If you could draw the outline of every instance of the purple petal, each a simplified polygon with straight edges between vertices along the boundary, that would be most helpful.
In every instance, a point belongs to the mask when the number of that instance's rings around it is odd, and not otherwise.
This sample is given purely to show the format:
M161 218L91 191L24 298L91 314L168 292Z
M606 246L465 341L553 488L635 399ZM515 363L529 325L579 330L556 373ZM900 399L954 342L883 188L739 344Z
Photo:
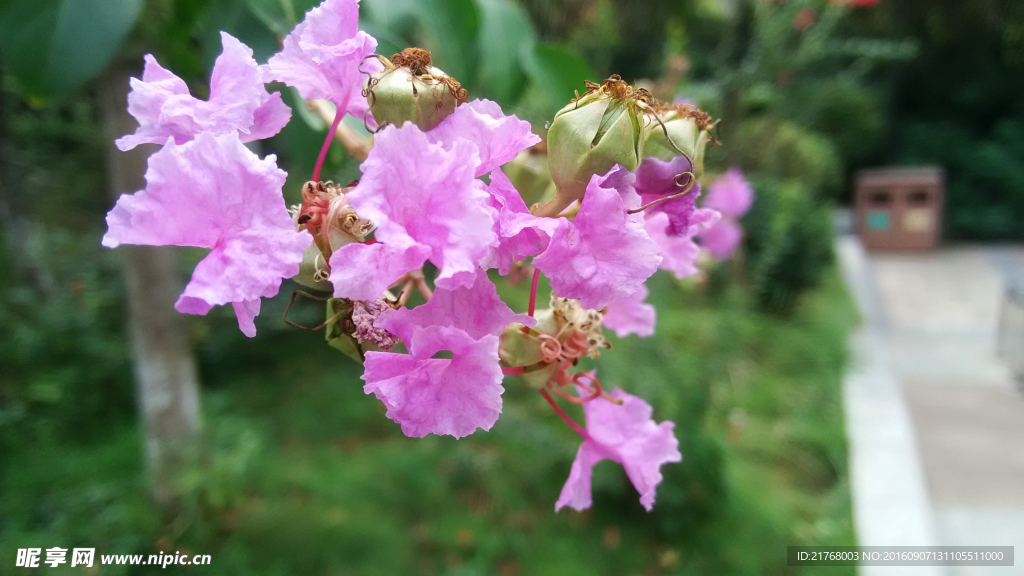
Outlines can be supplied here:
M514 313L498 296L496 287L482 270L478 270L474 283L470 287L451 290L437 289L426 303L413 309L406 308L386 312L376 324L408 341L417 327L440 326L457 328L467 333L471 338L478 339L486 335L500 335L510 323L516 322L531 326L535 324L535 320L527 315Z
M377 226L375 237L380 242L402 246L421 245L430 248L430 260L441 270L435 282L438 287L452 289L473 284L480 262L486 257L497 240L494 230L493 211L486 206L488 196L483 184L474 178L474 167L479 163L476 147L469 141L459 139L445 145L431 143L415 125L408 123L400 129L390 125L376 135L374 146L362 167L363 175L358 184L347 196L351 205L361 217L373 221Z
M643 217L639 214L627 215L623 197L629 191L603 187L605 180L595 175L588 186L583 203L573 222L562 219L546 250L532 261L550 280L553 291L561 297L580 299L583 308L600 309L637 291L646 279L656 271L662 259L658 245L653 242L644 229Z
M246 315L239 313L240 328L252 331L250 314L259 308L250 301L276 295L282 280L298 273L303 251L312 241L308 233L297 231L286 209L282 192L286 174L276 166L276 158L272 155L262 160L246 148L235 133L216 136L202 132L191 142L181 145L169 141L165 147L150 157L145 190L122 196L107 216L108 230L103 239L103 245L112 248L120 244L192 246L210 248L211 252L198 264L176 307L181 312L205 314L212 306L245 302Z
M366 109L366 102L361 93L364 79L368 73L380 70L382 66L377 60L369 58L376 50L377 42L372 36L358 30L358 0L327 0L308 12L305 17L284 40L282 51L270 58L266 69L269 78L295 87L305 99L320 98L332 101L340 111L362 119Z
M706 208L714 209L735 219L741 218L749 209L754 199L754 190L738 168L732 167L710 185L708 197L704 204Z
M676 194L680 191L676 184L676 176L692 171L692 165L689 159L684 156L679 156L667 162L654 158L645 158L636 171L636 190L645 205L664 197ZM685 233L690 224L690 220L695 209L696 201L700 194L700 185L694 185L690 192L680 197L658 203L646 209L648 213L665 212L669 217L669 227L667 231L669 235L681 235Z
M379 297L396 281L405 273L419 269L426 260L430 252L429 247L413 243L403 247L377 243L371 245L355 243L342 246L332 254L330 260L331 272L329 280L334 285L334 297L356 300L374 300Z
M595 463L605 458L620 463L624 468L631 482L640 494L640 502L649 512L653 507L657 485L662 481L661 464L681 461L682 457L678 449L678 441L673 434L674 423L670 422L655 423L652 418L652 408L644 401L617 388L609 394L614 400L622 401L619 405L603 398L588 401L583 405L586 421L587 436L578 453L556 509L567 504L580 511L590 506L590 474Z
M142 80L131 79L132 91L128 97L128 111L141 124L134 134L119 138L116 143L119 149L127 150L144 143L164 144L170 137L179 145L192 139L202 131L218 135L237 131L245 142L275 135L289 121L291 112L278 95L271 95L266 91L259 68L253 58L251 49L227 33L221 32L223 51L216 61L211 78L210 100L205 101L192 97L182 80L160 66L150 54L145 57L146 64Z
M592 443L583 441L572 464L568 478L563 487L555 506L556 513L563 507L568 506L579 512L589 508L592 504L592 496L591 483L593 467L604 458L600 452L594 448Z
M632 295L622 298L611 303L604 315L603 322L604 326L613 330L620 338L631 334L635 334L641 337L646 337L654 334L656 319L656 310L654 306L645 303L648 293L646 286L642 286L639 290Z
M449 435L459 438L471 434L478 428L489 430L496 421L502 409L503 377L498 358L498 337L490 334L477 341L461 330L449 327L432 326L416 329L411 339L411 355L380 352L366 352L364 379L364 393L373 393L386 405L387 417L400 424L404 434L411 437L423 437L428 434ZM431 358L442 349L452 351L452 359Z
M662 269L672 272L677 279L682 279L698 273L697 260L700 251L699 247L693 240L693 234L674 236L668 234L669 218L665 213L655 213L647 216L645 220L645 227L649 236L659 247L663 258L659 266Z
M559 220L555 218L536 217L531 214L522 198L502 170L494 170L490 176L491 181L488 191L490 195L489 204L496 212L495 231L498 237L498 244L484 262L485 268L497 268L502 276L508 274L513 263L534 255L545 249L551 236L559 224Z
M725 260L731 258L741 242L743 233L739 224L732 220L723 219L700 235L699 237L701 245L717 260Z
M530 123L519 119L515 115L505 116L497 103L487 100L475 100L458 106L452 114L427 133L432 142L450 142L456 139L468 139L477 146L480 156L480 164L476 169L476 176L486 174L515 158L519 152L541 141L541 138L532 133Z

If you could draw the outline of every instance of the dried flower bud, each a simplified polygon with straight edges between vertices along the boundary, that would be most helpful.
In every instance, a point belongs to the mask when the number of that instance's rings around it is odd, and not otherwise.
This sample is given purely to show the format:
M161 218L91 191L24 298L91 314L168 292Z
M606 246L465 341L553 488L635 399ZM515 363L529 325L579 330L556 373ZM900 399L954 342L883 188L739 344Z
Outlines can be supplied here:
M653 99L646 90L633 88L617 76L613 76L601 84L586 82L588 91L574 100L555 115L548 132L548 158L551 174L563 203L582 199L587 185L594 174L604 174L618 163L632 172L642 159L642 138L643 126L650 121L644 118Z
M314 238L314 243L307 247L304 252L299 274L292 279L307 287L328 291L332 289L331 285L327 280L329 272L328 263L332 252L346 244L364 241L375 226L367 220L359 218L349 204L345 195L352 187L341 188L337 184L311 181L304 184L302 191L303 203L291 209L298 229L309 231Z
M363 89L373 116L379 125L392 124L399 127L406 122L412 122L424 131L430 130L453 112L458 102L466 100L467 93L456 80L431 65L430 52L417 48L408 48L389 59L378 57L384 65L384 70L370 75Z
M644 129L643 156L656 158L668 162L682 153L690 158L694 168L694 173L697 178L702 177L706 144L716 142L710 131L714 124L709 114L691 105L672 105L662 104L655 107L655 111L661 120L646 124Z

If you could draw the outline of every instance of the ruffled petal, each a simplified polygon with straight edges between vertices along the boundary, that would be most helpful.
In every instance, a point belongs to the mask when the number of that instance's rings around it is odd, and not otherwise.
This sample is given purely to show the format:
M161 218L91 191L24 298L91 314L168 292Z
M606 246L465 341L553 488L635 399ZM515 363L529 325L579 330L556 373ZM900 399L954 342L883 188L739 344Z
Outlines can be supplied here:
M689 159L684 156L679 156L667 162L654 158L645 158L637 169L635 188L644 205L679 192L676 180L679 175L689 172L692 174L692 165ZM669 216L668 234L674 236L684 235L690 225L690 220L696 207L696 200L700 194L700 185L694 185L690 192L680 197L660 202L646 209L648 213L662 212Z
M645 220L645 228L649 236L660 248L663 259L659 267L672 273L679 280L696 274L699 270L697 260L701 249L694 240L695 235L705 230L719 220L720 215L715 210L699 209L693 213L689 230L684 235L671 235L667 232L670 227L668 214L662 213L655 213L647 216Z
M649 512L653 507L657 485L663 480L660 469L663 464L682 461L682 456L678 449L678 441L673 434L674 424L670 422L655 423L652 418L652 408L644 401L617 388L609 395L622 404L620 405L600 397L583 404L587 435L579 451L568 481L563 489L556 511L562 505L569 505L580 511L590 506L590 477L593 466L600 460L607 459L620 463L639 494L641 503Z
M486 268L497 268L502 276L508 274L513 263L537 254L547 247L549 239L559 224L559 219L553 218L537 217L530 213L521 196L504 173L500 170L494 170L490 176L491 181L488 191L490 198L488 202L496 213L495 226L498 242L483 263Z
M473 284L478 266L496 242L493 211L486 206L488 195L482 182L475 179L474 170L479 158L475 145L468 141L459 139L444 145L431 143L420 129L409 123L399 129L391 125L378 133L368 158L361 166L363 173L358 185L346 195L350 204L362 218L369 219L377 225L375 237L379 242L404 246L416 244L430 248L429 260L441 270L434 283L441 288L452 289Z
M260 105L254 112L253 124L248 134L241 135L242 142L250 142L269 138L277 134L290 120L292 111L283 101L282 96L278 91L264 96Z
M272 155L262 160L244 146L235 132L218 137L202 132L191 142L177 146L171 141L149 159L146 189L120 198L107 217L108 230L103 239L103 246L115 247L120 244L193 246L211 248L211 252L198 264L176 307L180 312L204 314L213 306L249 302L244 309L258 312L258 298L276 296L282 280L298 273L303 251L312 241L308 233L297 231L286 209L282 192L286 174L276 166L276 158ZM245 332L252 323L239 314L240 325Z
M407 355L381 352L366 352L363 392L375 394L385 405L387 417L400 424L404 434L411 437L423 437L428 434L449 435L459 438L471 434L477 429L490 430L502 410L502 374L498 361L498 336L487 335L477 341L458 328L431 326L416 329L411 338L411 353ZM431 357L442 349L452 351L452 359Z
M453 290L437 289L426 303L412 309L406 308L385 312L375 324L406 340L411 337L417 327L440 326L457 328L467 333L471 338L478 339L488 335L500 335L510 323L516 322L531 326L537 321L526 315L514 313L499 297L495 286L483 271L479 270L472 286Z
M304 99L320 98L332 101L340 111L362 119L366 108L365 98L361 95L362 85L366 75L381 68L380 62L366 58L375 52L377 43L373 37L358 29L358 0L326 0L321 4L307 13L303 21L284 39L282 51L270 58L267 67L268 77L296 88Z
M580 447L570 469L569 477L563 487L555 506L556 513L563 507L568 506L579 512L589 508L592 504L592 496L591 483L593 467L604 458L594 447L592 443L584 442Z
M371 245L354 243L342 246L332 254L330 260L331 272L329 280L334 285L334 297L356 300L376 300L403 274L420 268L431 252L428 246L408 242L405 246L376 243Z
M646 286L642 286L639 290L631 295L615 301L609 305L603 319L603 326L612 329L620 339L630 334L635 334L641 337L646 337L654 334L656 319L656 308L652 305L645 303L648 293Z
M486 174L515 158L519 152L541 141L540 137L532 133L530 123L519 119L515 115L505 116L498 104L492 101L479 99L459 105L453 113L427 133L432 142L450 142L456 139L468 139L476 145L479 152L480 162L476 169L476 176Z
M716 210L735 219L741 218L750 208L754 199L754 190L738 168L732 167L710 185L708 197L704 203L704 207Z
M662 260L660 250L644 229L643 217L639 214L627 215L625 201L634 193L621 172L612 169L607 180L615 179L620 189L605 187L606 179L595 175L587 188L583 203L573 222L561 219L546 250L532 261L550 280L553 291L559 296L578 299L584 308L601 309L615 301L636 292L647 278L655 272Z
M146 63L142 80L131 79L132 91L128 97L128 111L140 124L134 134L120 138L115 142L119 149L127 150L144 143L163 144L171 137L176 144L184 144L202 131L217 135L238 132L245 142L271 136L280 131L290 118L290 109L284 104L279 95L271 95L266 91L261 73L250 48L227 33L221 32L222 52L216 60L211 78L210 101L204 101L191 96L184 81L160 66L150 54L145 57Z
M702 246L717 260L725 260L731 258L742 240L743 232L739 224L730 219L723 219L700 235L699 239Z

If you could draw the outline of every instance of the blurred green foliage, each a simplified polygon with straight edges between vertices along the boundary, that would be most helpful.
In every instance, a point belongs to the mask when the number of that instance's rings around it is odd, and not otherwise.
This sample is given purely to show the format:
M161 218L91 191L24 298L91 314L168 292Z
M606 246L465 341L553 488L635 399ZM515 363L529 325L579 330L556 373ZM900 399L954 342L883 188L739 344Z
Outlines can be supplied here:
M678 88L728 118L733 135L716 167L735 161L756 178L758 201L745 222L748 248L739 265L713 270L734 276L717 289L660 275L651 281L652 301L659 306L659 333L652 339L623 338L598 363L603 381L641 396L655 406L657 418L675 421L684 461L667 467L654 513L645 514L621 468L607 462L596 469L594 509L584 514L551 511L579 442L537 395L509 377L503 417L493 430L463 440L404 438L376 400L362 392L358 366L313 335L291 329L279 321L292 286L264 304L256 341L240 336L229 308L188 320L204 380L202 463L181 478L181 507L165 517L148 501L126 337L117 253L98 246L108 202L102 165L108 140L98 122L93 82L104 58L138 63L150 51L202 96L223 29L245 41L263 62L315 0L146 0L132 32L73 19L71 32L54 24L64 12L27 12L22 0L4 6L6 30L25 17L78 38L82 57L65 60L41 49L23 64L16 34L0 38L0 123L0 193L8 211L0 254L0 447L0 558L24 546L97 546L97 553L146 554L161 549L213 554L213 574L622 574L793 574L783 561L786 544L853 544L839 383L845 361L845 336L853 320L850 303L828 268L831 249L829 207L851 165L870 157L883 136L880 96L865 78L871 64L905 54L908 46L846 37L837 11L805 37L792 31L793 10L810 3L737 2L732 14L714 1L675 4L655 1L363 0L361 19L386 56L410 44L423 46L476 97L489 97L540 128L588 80L619 71L628 79L658 76L666 55L686 50L693 68ZM315 159L326 128L290 89L282 90L296 117L279 136L259 144L290 171L286 195L293 202ZM335 146L328 156L324 174L342 183L358 176L358 163ZM291 319L308 326L319 323L320 305L299 305ZM503 289L510 306L526 309L523 286ZM53 83L53 62L77 69ZM181 251L187 272L202 251Z
M165 519L146 500L141 438L128 405L117 406L118 417L103 416L111 407L82 407L93 414L83 425L56 437L19 436L0 477L0 557L9 558L17 546L94 545L98 553L147 554L165 550L212 554L211 574L624 574L817 574L784 567L785 546L795 544L843 545L853 543L840 390L847 331L853 319L850 303L835 278L800 305L789 321L750 312L752 293L732 286L716 297L658 275L650 289L660 311L658 333L653 339L622 338L598 363L603 381L644 397L655 406L656 418L674 420L684 462L666 466L655 511L646 514L620 466L605 462L595 469L593 509L583 514L552 509L580 439L551 412L539 396L513 378L507 379L503 417L493 429L457 441L447 437L405 438L377 401L362 392L358 365L321 343L321 336L275 327L287 293L266 303L256 342L241 337L227 313L202 322L209 330L198 333L204 379L205 463L182 478L183 506ZM516 308L525 305L525 287L502 287L504 297ZM105 573L149 573L135 569L106 567ZM73 396L56 403L74 405Z

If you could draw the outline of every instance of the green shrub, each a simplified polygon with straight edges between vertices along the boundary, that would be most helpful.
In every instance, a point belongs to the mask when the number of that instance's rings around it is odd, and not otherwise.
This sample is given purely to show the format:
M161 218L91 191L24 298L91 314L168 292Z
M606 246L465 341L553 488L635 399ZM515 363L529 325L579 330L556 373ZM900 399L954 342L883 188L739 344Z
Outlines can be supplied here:
M755 305L762 310L775 313L789 313L802 293L819 285L833 258L833 232L830 212L826 204L817 201L798 183L767 180L755 183L755 203L743 222L746 233L747 264Z
M795 123L772 116L763 116L742 122L733 141L725 145L734 148L739 165L748 173L783 180L793 180L814 191L821 197L834 198L842 188L842 165L833 142L825 136L802 128Z
M1024 119L1003 119L998 122L987 136L979 137L960 124L950 122L921 123L909 125L903 132L901 139L903 151L899 159L902 164L937 164L945 167L947 175L946 224L945 235L956 238L979 240L1024 240Z

